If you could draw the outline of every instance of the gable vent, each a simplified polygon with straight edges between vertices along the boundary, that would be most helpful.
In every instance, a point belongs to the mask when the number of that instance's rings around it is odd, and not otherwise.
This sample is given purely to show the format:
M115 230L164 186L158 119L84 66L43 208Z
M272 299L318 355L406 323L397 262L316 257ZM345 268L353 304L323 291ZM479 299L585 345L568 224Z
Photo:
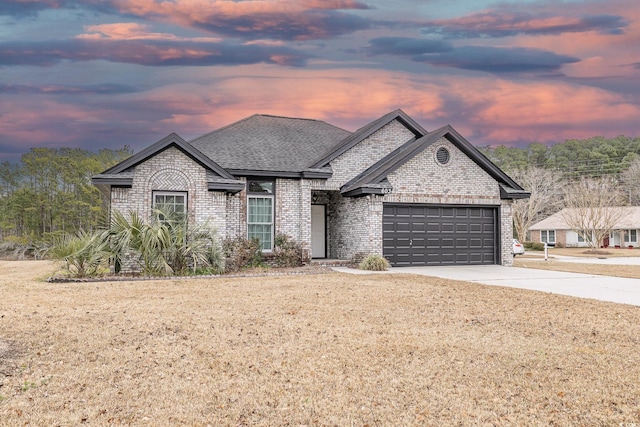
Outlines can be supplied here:
M443 165L447 164L449 162L450 158L450 154L448 150L444 147L440 147L437 151L436 154L436 158L439 163Z

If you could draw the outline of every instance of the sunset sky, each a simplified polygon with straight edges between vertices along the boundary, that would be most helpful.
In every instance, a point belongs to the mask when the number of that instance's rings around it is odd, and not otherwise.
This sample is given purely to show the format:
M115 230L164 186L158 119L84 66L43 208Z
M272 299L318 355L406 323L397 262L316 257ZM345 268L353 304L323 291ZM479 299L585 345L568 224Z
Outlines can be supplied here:
M205 0L0 0L0 160L16 161L32 147L120 148L126 144L138 151L174 131L187 140L255 113L319 119L351 131L399 107L430 131L450 123L474 145L525 145L534 141L548 143L593 136L640 136L640 7L637 0L575 1L528 0L499 2L484 0L270 0L223 1Z

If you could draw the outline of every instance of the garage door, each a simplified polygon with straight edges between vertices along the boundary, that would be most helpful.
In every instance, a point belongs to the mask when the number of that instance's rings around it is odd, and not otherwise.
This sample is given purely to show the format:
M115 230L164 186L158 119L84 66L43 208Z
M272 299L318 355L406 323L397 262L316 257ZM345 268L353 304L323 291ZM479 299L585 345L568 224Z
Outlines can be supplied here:
M383 210L383 253L393 266L450 265L495 264L499 261L498 252L497 207L396 204L385 204Z

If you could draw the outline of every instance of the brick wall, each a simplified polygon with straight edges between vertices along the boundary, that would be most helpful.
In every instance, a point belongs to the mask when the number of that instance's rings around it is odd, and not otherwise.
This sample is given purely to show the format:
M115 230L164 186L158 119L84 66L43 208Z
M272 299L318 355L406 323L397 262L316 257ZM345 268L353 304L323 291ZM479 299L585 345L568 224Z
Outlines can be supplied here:
M331 248L331 256L340 259L349 259L369 254L382 254L382 196L366 196L359 198L349 198L339 197L335 206L335 222L333 226L333 236Z
M144 217L148 217L152 210L152 191L179 191L188 193L187 199L188 221L200 223L207 221L212 226L216 228L219 236L224 238L235 224L232 219L228 225L227 205L233 206L233 196L229 196L222 192L210 192L207 188L206 170L175 147L170 147L136 166L132 188L111 188L111 208L119 211L127 217L130 210L134 210Z
M308 180L277 179L275 193L276 197L275 204L275 232L286 235L301 243L304 251L309 255L311 248L311 193Z
M414 137L413 133L396 120L394 120L386 126L373 133L370 137L362 141L331 162L331 166L333 171L333 176L328 180L319 185L324 189L331 189L336 190L360 173L391 152Z

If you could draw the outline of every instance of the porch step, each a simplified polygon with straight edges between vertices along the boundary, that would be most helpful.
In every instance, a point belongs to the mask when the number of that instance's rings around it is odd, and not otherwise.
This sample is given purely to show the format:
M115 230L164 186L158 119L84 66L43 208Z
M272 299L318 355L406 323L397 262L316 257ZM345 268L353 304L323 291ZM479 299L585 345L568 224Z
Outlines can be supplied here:
M343 266L348 266L352 265L352 261L351 260L329 259L312 259L310 262L311 265L317 265L330 267Z

